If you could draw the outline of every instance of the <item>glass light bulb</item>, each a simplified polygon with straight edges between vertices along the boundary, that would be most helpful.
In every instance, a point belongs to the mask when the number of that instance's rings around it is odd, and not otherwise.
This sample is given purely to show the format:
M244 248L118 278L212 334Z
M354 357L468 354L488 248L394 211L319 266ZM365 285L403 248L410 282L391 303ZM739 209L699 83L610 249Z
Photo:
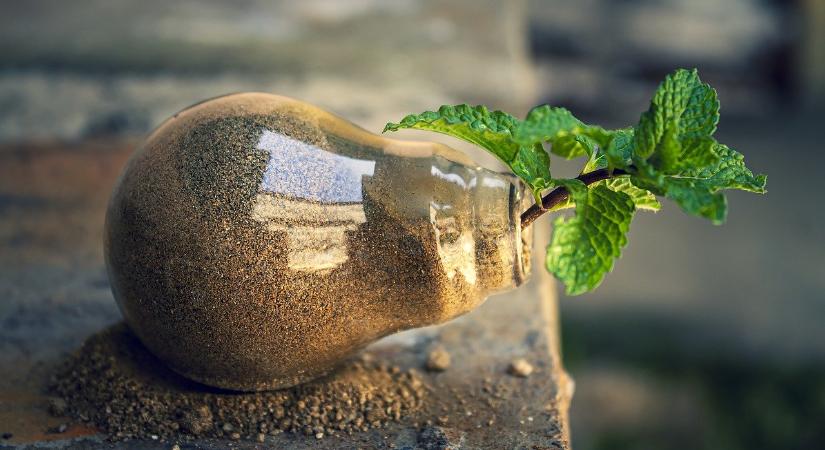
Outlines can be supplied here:
M369 133L347 121L300 101L268 94L250 93L221 97L192 106L164 122L133 154L115 188L106 216L105 255L114 296L129 326L149 349L178 373L207 385L236 390L264 390L291 386L323 375L370 342L400 330L440 323L472 310L493 293L518 286L528 276L530 236L522 232L518 216L523 209L523 187L516 178L479 167L465 155L441 144L392 140Z

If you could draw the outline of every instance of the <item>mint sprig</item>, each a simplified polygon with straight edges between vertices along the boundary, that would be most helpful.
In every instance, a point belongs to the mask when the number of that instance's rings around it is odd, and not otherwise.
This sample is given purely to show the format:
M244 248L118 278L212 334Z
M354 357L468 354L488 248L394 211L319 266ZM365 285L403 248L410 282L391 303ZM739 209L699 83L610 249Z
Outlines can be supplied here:
M672 200L688 213L709 219L714 224L724 223L728 204L722 190L736 189L765 194L766 176L753 174L745 165L741 154L718 142L713 138L719 119L719 102L715 90L700 80L696 70L679 69L667 76L657 89L648 109L633 127L611 130L582 122L565 109L546 105L536 107L521 121L501 111L490 112L483 106L443 106L438 110L407 116L398 123L388 123L384 132L407 128L441 132L481 146L499 158L532 190L537 202L522 214L522 226L526 227L543 214L575 207L575 216L556 218L551 242L547 249L546 268L565 284L568 295L576 295L595 289L611 269L627 241L626 236L635 210L659 210L657 195ZM576 179L554 179L550 171L550 158L544 146L549 146L550 153L569 159L587 157L581 173Z

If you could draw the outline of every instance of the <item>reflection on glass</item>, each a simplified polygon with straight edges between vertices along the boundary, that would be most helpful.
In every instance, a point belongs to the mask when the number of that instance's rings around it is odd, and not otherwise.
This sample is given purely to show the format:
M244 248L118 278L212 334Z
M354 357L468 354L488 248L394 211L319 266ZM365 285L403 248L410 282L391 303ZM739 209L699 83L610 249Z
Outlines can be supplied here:
M268 230L286 233L288 266L293 270L305 272L325 272L336 268L348 260L346 232L355 230L358 225L366 221L362 203L362 176L372 176L376 162L347 157L326 151L318 147L269 130L264 130L255 148L269 152L269 160L265 170L260 190L253 207L253 218L267 224Z
M323 150L315 146L269 130L264 130L259 140L256 148L268 152L270 156L261 186L261 190L280 195L325 203L349 203L362 201L361 179L363 175L373 176L375 161L361 160L340 155Z

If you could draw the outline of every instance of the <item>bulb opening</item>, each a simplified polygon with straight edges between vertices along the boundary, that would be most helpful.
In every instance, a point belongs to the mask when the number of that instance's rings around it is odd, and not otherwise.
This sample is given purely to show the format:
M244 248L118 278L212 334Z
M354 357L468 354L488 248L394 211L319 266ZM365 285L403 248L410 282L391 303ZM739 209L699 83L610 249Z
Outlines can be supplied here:
M520 216L524 207L525 185L514 176L495 172L480 168L477 173L477 182L473 194L473 212L476 267L480 277L482 287L489 293L512 289L521 285L530 277L530 248L532 244L532 231L522 230Z
M528 280L531 272L531 265L533 238L533 231L532 227L522 228L521 223L521 214L528 205L530 200L527 187L521 180L517 179L512 180L509 203L510 223L514 230L515 252L515 262L513 266L513 281L515 286L519 286Z

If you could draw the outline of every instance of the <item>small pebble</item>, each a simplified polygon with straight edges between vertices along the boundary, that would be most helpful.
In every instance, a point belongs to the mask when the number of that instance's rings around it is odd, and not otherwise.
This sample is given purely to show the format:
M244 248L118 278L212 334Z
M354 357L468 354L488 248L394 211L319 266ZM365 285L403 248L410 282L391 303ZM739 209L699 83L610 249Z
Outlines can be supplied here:
M529 362L522 358L518 358L511 362L508 368L508 373L514 376L525 378L530 376L534 370L533 365L529 363Z
M427 370L432 371L440 372L445 370L449 367L451 362L450 355L443 346L437 346L429 352L425 366Z
M315 438L318 439L322 439L324 436L325 435L321 432L320 432L316 434L315 433Z
M263 433L258 433L256 438L258 442L262 443L265 441L266 435Z
M177 444L176 444L172 446L170 450L181 450L180 446Z
M59 433L63 433L67 430L68 426L66 423L64 423L58 426L57 431Z
M241 436L240 433L236 432L235 432L230 435L230 439L235 440L240 440Z

